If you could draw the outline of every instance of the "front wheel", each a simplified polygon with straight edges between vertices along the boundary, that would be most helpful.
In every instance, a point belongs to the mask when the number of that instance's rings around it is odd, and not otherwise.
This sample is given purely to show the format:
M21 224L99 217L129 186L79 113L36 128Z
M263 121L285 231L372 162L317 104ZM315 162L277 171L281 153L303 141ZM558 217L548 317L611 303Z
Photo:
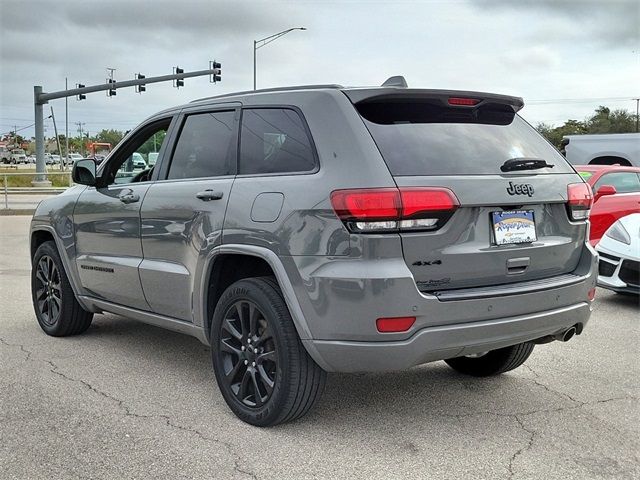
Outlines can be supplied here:
M52 336L65 336L79 334L88 329L92 321L93 314L84 310L77 301L74 294L55 244L53 241L46 241L39 246L33 258L31 280L33 305L38 322L44 332Z
M482 377L500 374L515 369L524 363L532 353L535 344L529 342L523 343L501 349L493 350L481 355L465 356L444 360L448 365L455 370L464 374L478 377Z
M326 372L319 367L307 353L298 336L292 319L277 283L270 277L242 279L228 287L217 304L212 321L211 334L212 359L217 383L227 404L240 419L250 424L263 427L275 425L296 419L307 413L320 397L325 385Z

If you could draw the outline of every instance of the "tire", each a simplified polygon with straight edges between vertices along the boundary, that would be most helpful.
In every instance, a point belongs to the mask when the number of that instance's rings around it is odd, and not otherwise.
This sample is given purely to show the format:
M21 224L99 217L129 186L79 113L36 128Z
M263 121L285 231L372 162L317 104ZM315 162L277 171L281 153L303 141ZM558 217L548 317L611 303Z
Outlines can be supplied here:
M478 357L458 357L444 360L449 366L460 373L478 377L482 377L496 375L515 369L524 363L532 353L535 344L527 342L504 348L490 351L483 355Z
M92 322L93 314L83 309L76 299L55 244L53 241L47 241L39 246L33 258L31 278L32 298L37 320L41 328L46 334L57 337L75 335L86 331Z
M212 318L211 337L212 361L217 382L224 399L236 416L246 423L261 427L272 426L297 419L306 414L320 398L326 381L326 372L319 367L307 353L298 336L294 324L276 281L268 276L237 281L225 290L216 307Z

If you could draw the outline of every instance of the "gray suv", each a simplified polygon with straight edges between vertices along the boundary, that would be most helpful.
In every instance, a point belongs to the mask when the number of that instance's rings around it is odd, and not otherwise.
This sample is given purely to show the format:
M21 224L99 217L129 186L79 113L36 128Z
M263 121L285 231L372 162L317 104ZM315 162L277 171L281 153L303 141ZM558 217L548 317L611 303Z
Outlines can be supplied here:
M327 372L364 372L396 370L443 359L456 371L475 376L489 376L512 370L525 361L536 344L568 339L582 332L590 315L596 279L596 255L587 242L592 191L562 156L519 116L521 98L473 92L414 89L398 86L355 88L327 85L273 89L207 98L154 115L129 134L98 168L93 160L76 161L72 175L77 186L39 204L31 222L32 293L38 323L49 336L81 334L89 327L94 313L109 312L194 336L211 347L214 373L224 399L239 418L260 427L278 424L304 415L321 396ZM153 168L134 170L133 155L159 151Z

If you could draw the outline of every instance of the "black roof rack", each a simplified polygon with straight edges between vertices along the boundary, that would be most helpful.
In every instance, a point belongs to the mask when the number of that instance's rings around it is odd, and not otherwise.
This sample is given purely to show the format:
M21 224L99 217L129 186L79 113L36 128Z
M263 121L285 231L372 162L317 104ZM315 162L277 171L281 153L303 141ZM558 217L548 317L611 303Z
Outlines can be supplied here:
M317 85L311 85L293 86L272 88L255 90L250 90L230 93L197 99L190 102L190 103L194 103L223 98L248 95L261 93L280 92L285 91L302 90L325 89L340 89L345 88L341 85L333 84L321 84Z

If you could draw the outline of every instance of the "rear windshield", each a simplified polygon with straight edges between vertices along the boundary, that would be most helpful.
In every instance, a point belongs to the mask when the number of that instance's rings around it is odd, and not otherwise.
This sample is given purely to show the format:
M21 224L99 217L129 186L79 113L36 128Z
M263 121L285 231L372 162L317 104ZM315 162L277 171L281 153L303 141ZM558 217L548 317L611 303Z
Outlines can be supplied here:
M513 172L543 174L572 173L572 169L561 155L525 121L513 113L510 108L502 105L489 105L484 108L451 108L427 102L364 102L356 105L392 174L398 176L441 175L469 175L502 174L500 168L507 160L515 158L532 158L545 160L555 167L534 170Z

